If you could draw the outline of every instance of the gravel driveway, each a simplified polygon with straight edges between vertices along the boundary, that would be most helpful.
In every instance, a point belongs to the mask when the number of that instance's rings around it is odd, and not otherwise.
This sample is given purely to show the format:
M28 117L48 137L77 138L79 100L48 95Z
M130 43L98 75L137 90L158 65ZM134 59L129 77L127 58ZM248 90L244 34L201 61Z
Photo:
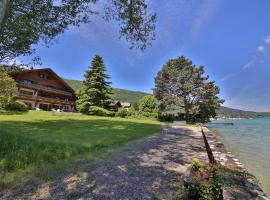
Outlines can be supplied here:
M110 158L98 161L94 169L88 171L78 172L58 179L51 183L46 183L34 188L26 189L17 194L13 194L8 197L4 197L4 199L53 199L57 200L62 199L92 199L96 200L131 199L167 199L165 200L175 199L175 193L178 189L184 176L188 174L192 158L196 158L204 161L208 160L201 133L199 128L195 127L176 127L170 129L166 134L162 133L156 134L152 136L129 143L120 149L112 152Z

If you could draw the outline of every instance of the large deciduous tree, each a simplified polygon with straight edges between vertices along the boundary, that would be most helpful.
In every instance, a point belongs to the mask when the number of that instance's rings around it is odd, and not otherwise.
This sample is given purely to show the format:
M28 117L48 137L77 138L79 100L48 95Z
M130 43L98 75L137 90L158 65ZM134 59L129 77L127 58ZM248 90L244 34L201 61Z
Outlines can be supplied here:
M108 106L113 100L112 96L113 92L111 85L111 84L112 83L107 80L111 77L105 73L106 69L102 58L98 55L96 55L93 59L91 63L91 67L90 65L87 71L86 69L85 76L84 74L85 79L83 82L83 88L81 92L81 94L79 94L78 104L79 108L83 105L87 104L88 106L87 107L91 106L95 106L104 108L108 108Z
M0 61L8 61L20 55L31 55L35 50L32 46L40 42L48 46L51 44L54 38L65 31L70 25L77 26L81 24L90 22L92 14L99 14L93 10L94 5L99 1L97 0L14 0L0 0ZM109 0L105 9L106 13L105 18L109 21L113 19L119 22L121 36L131 43L131 47L136 47L143 50L146 48L150 41L155 38L155 30L156 14L148 14L146 0Z
M208 121L210 117L215 117L216 113L216 109L218 109L223 101L217 96L219 93L219 88L215 86L214 82L208 81L209 77L204 75L204 66L197 67L188 59L182 56L175 59L171 59L164 65L162 69L157 75L155 79L155 84L154 93L156 97L160 102L160 108L162 111L167 110L174 108L182 109L184 112L186 121L188 122L197 121L204 122Z
M1 68L0 69L0 108L4 108L7 104L8 102L12 100L15 94L16 90L16 84L14 80L8 75L6 71Z

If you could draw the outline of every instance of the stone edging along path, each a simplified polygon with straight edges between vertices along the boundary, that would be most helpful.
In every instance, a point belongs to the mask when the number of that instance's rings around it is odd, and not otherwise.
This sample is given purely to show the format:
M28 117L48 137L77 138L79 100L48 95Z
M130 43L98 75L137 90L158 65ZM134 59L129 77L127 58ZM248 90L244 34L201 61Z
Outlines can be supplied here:
M223 166L227 167L231 169L235 169L242 172L247 172L247 170L241 162L236 158L234 156L231 152L227 152L222 142L218 141L217 139L209 129L205 127L202 127L202 133L204 140L208 156L211 163L217 163ZM223 199L227 200L236 199L248 199L265 200L269 200L269 199L258 184L253 180L251 179L247 179L244 184L238 187L240 188L236 191L234 191L229 188L223 188Z

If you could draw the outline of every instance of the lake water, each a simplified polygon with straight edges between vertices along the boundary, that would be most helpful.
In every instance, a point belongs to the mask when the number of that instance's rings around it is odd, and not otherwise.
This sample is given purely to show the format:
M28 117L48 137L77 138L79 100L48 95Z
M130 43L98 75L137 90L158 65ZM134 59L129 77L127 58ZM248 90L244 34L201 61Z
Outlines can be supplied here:
M258 119L246 119L228 120L230 119L213 121L214 124L209 123L209 127L217 129L226 147L230 151L243 163L250 173L256 176L259 180L265 192L270 196L270 118L262 118ZM215 123L224 123L232 122L235 124L232 126Z

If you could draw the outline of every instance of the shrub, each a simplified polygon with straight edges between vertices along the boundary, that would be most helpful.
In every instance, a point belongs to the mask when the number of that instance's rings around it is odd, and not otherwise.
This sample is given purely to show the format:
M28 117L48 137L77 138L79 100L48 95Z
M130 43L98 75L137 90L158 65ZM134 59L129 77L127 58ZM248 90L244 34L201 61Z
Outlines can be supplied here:
M116 114L118 117L122 117L123 118L127 117L128 113L126 109L124 108L119 108Z
M91 105L89 102L85 102L83 103L78 105L78 108L81 113L85 114L89 114L89 109Z
M136 116L138 112L136 110L134 106L131 106L128 111L127 114L129 116Z
M29 110L27 105L24 103L20 101L16 100L17 101L12 101L7 104L5 108L6 110L13 111L20 111L25 112Z
M100 107L94 106L90 106L88 112L89 115L105 116L114 116L114 112L108 110Z
M140 112L142 116L144 116L148 118L157 118L158 114L155 112Z
M146 95L140 99L139 106L139 110L142 112L154 113L157 112L158 108L158 102L156 98L152 95Z

